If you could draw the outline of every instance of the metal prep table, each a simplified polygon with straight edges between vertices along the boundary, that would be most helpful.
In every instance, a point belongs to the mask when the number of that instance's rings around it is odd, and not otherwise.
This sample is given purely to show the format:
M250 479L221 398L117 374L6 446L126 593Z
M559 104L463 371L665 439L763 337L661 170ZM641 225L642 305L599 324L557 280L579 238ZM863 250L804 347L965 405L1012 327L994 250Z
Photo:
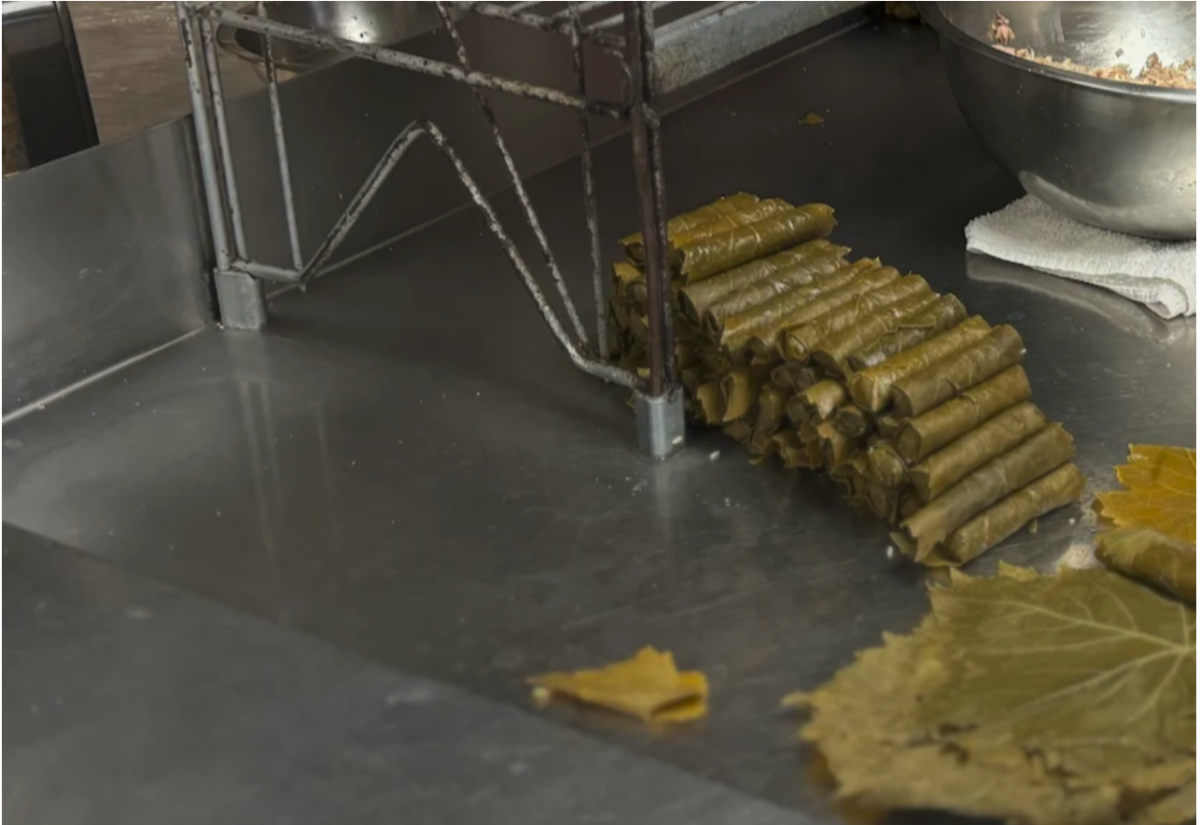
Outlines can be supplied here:
M821 477L750 465L743 450L717 433L694 434L684 455L653 465L635 452L626 392L600 387L565 361L533 313L475 212L459 212L351 264L308 291L275 297L270 328L253 334L207 329L10 423L4 430L6 811L25 822L394 822L403 810L415 821L836 822L825 793L807 782L794 719L777 707L785 692L817 686L885 631L906 632L924 612L923 573L885 559L886 530L851 511ZM1117 297L963 254L963 225L1021 194L969 134L950 98L932 32L893 25L860 27L677 110L663 122L670 211L737 189L835 205L838 241L957 293L971 311L1021 330L1037 404L1076 436L1079 465L1096 486L1107 486L1130 441L1195 446L1195 321L1164 323ZM623 658L645 643L672 650L683 666L704 669L713 684L712 714L700 724L661 735L600 713L531 708L525 675ZM971 569L986 572L999 560L1028 564L1087 563L1092 525L1079 509L1066 509L990 553ZM577 167L556 167L528 182L570 274L587 271L583 226L551 206L580 197ZM636 225L628 140L616 139L596 152L602 226L612 239ZM826 118L820 127L799 124L810 110ZM501 216L516 215L514 201L502 197Z

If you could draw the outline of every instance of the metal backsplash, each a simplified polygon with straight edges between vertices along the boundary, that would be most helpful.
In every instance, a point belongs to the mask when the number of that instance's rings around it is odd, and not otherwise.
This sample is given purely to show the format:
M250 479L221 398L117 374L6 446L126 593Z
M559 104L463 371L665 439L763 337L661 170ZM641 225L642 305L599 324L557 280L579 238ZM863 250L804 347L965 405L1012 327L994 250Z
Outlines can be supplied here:
M213 320L207 275L212 266L190 119L183 119L4 179L4 374L3 411L9 414L122 361L158 347ZM321 239L389 141L415 116L433 117L450 134L485 189L494 190L505 180L486 127L468 90L363 61L348 61L282 85L283 107L289 130L301 239L307 252ZM265 260L286 260L286 234L265 91L231 101L229 111L251 249ZM442 159L432 151L391 180L338 256L349 257L464 204L464 194ZM463 28L481 68L567 88L572 81L571 54L559 38L497 21L474 20ZM497 95L494 106L524 176L567 160L578 150L578 124L574 113ZM433 32L409 43L416 52L452 60L453 52L443 33ZM619 79L607 60L596 60L596 87L617 96ZM610 136L616 124L596 123L598 137Z
M212 317L207 285L201 275L209 258L190 123L175 122L123 141L79 153L3 179L3 410L6 415L108 367L159 346L203 325Z

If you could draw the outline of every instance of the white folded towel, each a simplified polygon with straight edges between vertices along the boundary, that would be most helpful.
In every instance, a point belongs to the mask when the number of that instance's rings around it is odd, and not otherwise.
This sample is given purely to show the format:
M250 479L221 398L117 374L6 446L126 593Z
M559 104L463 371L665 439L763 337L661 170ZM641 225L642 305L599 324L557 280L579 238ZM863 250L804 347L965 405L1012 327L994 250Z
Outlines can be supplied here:
M1109 231L1079 222L1063 214L1032 195L1027 195L999 211L976 218L966 228L967 249L1055 275L1108 289L1145 305L1163 318L1194 315L1196 310L1196 241L1155 241Z

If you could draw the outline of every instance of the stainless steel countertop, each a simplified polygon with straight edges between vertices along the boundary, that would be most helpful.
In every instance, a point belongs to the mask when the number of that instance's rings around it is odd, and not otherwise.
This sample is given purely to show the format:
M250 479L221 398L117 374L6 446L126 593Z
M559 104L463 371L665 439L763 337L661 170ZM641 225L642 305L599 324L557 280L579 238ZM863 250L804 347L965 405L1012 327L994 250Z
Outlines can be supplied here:
M555 722L822 822L834 821L825 793L806 783L794 719L777 709L784 692L817 686L885 631L906 631L925 610L921 571L885 561L886 531L841 503L830 483L811 476L749 465L744 451L718 434L697 433L685 454L658 466L638 458L624 395L578 373L563 358L475 213L462 212L408 237L301 293L275 300L276 323L264 334L207 331L7 426L4 435L4 519L21 528L391 667L508 705L527 708L526 674L605 662L654 643L708 673L714 690L712 715L696 726L661 735L604 715L555 707L545 715ZM838 208L837 241L927 278L994 322L1011 321L1025 337L1036 402L1076 436L1080 466L1097 486L1107 486L1130 441L1195 445L1195 321L1164 323L1120 299L1021 270L964 257L962 228L970 218L1015 199L1022 190L989 160L956 113L930 31L891 25L852 31L672 114L664 124L668 201L673 212L739 188ZM573 164L536 177L528 187L563 264L585 296L586 253L578 169ZM998 559L1050 567L1066 554L1085 559L1091 527L1077 508L1044 518L1036 535L1021 534L973 568L989 570ZM597 153L602 232L615 239L636 225L628 143L617 140ZM810 110L827 118L822 126L799 125ZM516 216L511 201L500 199L501 219Z

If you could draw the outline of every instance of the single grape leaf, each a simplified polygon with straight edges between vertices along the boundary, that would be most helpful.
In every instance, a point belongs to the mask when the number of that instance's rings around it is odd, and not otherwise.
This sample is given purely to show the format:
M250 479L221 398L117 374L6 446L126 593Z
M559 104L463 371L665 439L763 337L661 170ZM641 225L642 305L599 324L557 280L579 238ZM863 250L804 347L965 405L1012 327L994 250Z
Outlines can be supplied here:
M884 646L865 651L823 687L798 699L812 714L800 736L818 747L837 779L839 796L866 808L937 808L1031 825L1170 824L1195 816L1195 610L1103 569L1065 570L1051 577L1003 566L995 579L971 578L954 571L950 586L930 591L931 613L909 637L885 636Z
M1101 515L1119 527L1148 527L1178 540L1196 543L1196 451L1191 449L1148 445L1131 445L1127 464L1116 467L1117 479L1128 489L1098 493L1096 497Z
M587 704L599 706L650 722L683 722L703 717L707 712L708 683L704 674L697 671L682 672L678 670L671 654L647 646L630 659L599 669L549 673L531 678L535 699L543 703L558 695Z
M1195 604L1196 598L1196 544L1182 542L1151 529L1134 527L1106 531L1097 537L1096 556L1106 567L1142 581L1170 594Z

